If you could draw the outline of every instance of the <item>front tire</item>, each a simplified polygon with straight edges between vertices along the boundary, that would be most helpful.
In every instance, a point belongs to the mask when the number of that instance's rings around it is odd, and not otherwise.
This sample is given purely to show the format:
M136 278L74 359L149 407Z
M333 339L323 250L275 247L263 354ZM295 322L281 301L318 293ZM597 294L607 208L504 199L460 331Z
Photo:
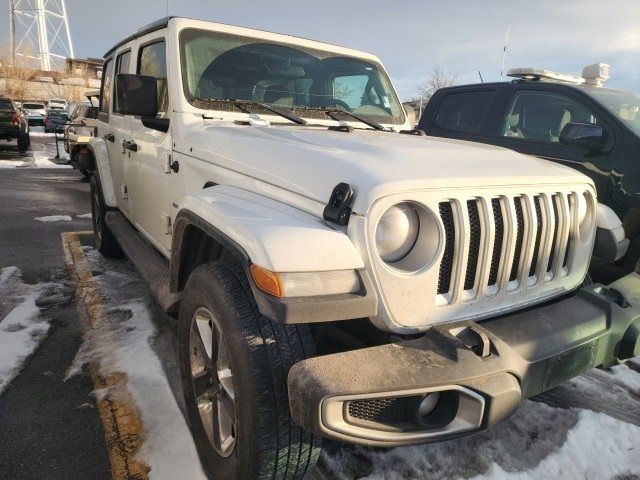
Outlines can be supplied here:
M107 210L97 174L94 174L91 179L90 184L91 205L95 247L105 258L123 258L123 253L117 241L109 229L105 222Z
M180 306L178 336L181 373L189 424L204 468L210 478L249 479L301 479L314 466L320 452L320 440L296 425L290 416L287 387L287 374L293 364L315 353L315 347L308 326L275 324L260 314L253 298L244 270L238 265L218 261L203 265L195 269L187 281Z

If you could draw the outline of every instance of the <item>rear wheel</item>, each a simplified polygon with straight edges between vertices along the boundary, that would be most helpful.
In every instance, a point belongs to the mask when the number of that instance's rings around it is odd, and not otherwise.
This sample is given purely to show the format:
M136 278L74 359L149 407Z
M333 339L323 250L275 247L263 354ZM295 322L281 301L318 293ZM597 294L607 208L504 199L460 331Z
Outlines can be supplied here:
M22 151L27 150L27 149L29 145L29 137L27 133L19 133L18 136L17 142L18 146L18 150Z
M314 466L320 452L320 440L296 425L290 417L286 379L292 364L316 353L308 326L275 324L260 314L253 298L244 270L238 265L218 261L200 266L189 277L181 301L178 332L181 374L189 423L204 469L211 478L273 479L300 479Z
M105 221L107 211L97 174L92 176L90 183L91 205L95 248L104 256L108 258L123 258L123 253L117 241L108 228Z

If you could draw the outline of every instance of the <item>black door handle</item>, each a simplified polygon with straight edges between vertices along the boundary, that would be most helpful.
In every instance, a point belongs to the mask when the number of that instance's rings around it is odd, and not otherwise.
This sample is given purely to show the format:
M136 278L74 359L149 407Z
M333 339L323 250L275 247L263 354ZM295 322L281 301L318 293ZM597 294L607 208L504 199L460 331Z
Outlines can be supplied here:
M115 142L115 137L113 133L108 133L103 136L103 137L106 141L113 142Z
M138 151L138 145L133 141L125 141L127 140L123 141L123 148L131 151L136 152Z

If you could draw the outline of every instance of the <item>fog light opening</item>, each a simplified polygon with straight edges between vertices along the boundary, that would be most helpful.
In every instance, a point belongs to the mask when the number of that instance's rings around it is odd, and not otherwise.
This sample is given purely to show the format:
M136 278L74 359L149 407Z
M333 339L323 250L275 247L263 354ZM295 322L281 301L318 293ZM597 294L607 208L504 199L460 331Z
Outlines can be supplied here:
M429 393L421 400L416 409L416 423L426 429L435 429L443 427L447 425L454 420L457 414L459 405L459 394L457 391L447 390L448 391L433 392Z

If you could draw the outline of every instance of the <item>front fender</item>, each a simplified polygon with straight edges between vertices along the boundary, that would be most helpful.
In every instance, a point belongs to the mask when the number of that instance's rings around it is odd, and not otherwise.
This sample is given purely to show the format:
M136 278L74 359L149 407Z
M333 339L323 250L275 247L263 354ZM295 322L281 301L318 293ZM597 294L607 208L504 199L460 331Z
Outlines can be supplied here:
M183 250L190 248L186 235L190 226L203 232L233 254L246 267L252 263L278 273L357 270L361 283L361 290L355 293L305 297L277 298L261 291L248 276L259 309L267 318L280 323L298 323L331 321L369 317L377 313L377 297L368 274L364 269L363 260L345 233L333 229L317 218L276 201L238 188L225 186L212 186L182 200L174 224L174 235L171 260L171 288L177 292L185 282L188 268L183 265Z
M111 174L107 147L105 139L93 137L89 140L88 145L89 150L92 152L98 172L105 204L109 207L116 208L117 206L117 199Z
M214 227L245 251L251 262L274 272L315 272L339 270L358 270L364 267L363 260L346 234L330 227L321 220L294 208L260 195L237 188L226 186L213 186L185 198L179 206L179 212L190 212Z

